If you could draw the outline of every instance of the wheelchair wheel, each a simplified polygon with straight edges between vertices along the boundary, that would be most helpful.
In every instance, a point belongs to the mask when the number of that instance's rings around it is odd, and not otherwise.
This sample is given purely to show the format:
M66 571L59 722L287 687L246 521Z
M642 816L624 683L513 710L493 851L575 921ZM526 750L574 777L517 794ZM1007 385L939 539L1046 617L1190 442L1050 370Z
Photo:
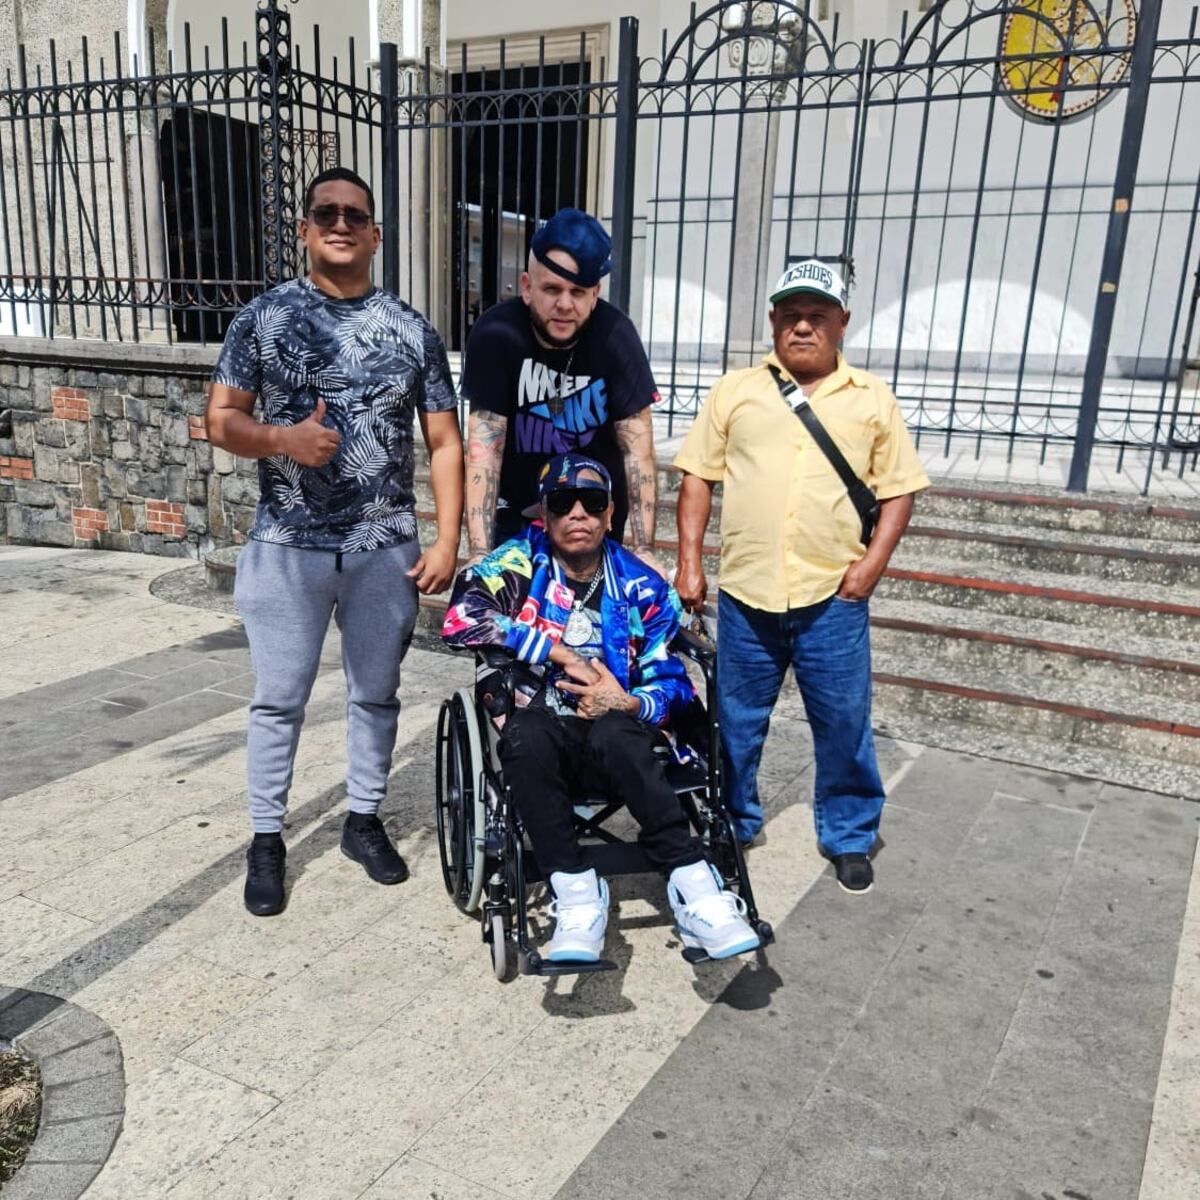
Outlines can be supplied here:
M490 948L493 971L497 980L505 983L508 972L507 943L504 919L502 913L496 912L491 916L491 931Z
M474 912L478 907L483 885L483 845L476 835L484 826L484 801L480 787L484 769L479 732L470 691L459 689L441 705L437 729L436 812L440 860L446 889L462 912Z

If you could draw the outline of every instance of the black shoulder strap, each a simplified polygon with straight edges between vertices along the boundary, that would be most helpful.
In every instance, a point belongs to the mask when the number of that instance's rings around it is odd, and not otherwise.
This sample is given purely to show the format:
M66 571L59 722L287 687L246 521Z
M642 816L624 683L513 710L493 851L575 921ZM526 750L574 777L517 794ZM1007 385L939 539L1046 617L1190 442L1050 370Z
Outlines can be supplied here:
M784 378L782 373L774 364L768 363L768 368L777 385L784 400L799 419L838 474L868 532L877 515L877 500L873 492L857 475L811 408L806 398L802 394L798 403L793 404L791 397L799 390L792 380Z

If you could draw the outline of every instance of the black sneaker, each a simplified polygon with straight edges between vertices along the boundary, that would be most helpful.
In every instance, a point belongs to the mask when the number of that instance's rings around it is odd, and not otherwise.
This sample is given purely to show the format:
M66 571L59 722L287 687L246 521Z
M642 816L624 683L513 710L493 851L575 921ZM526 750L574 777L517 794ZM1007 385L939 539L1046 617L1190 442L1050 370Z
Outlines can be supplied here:
M409 873L406 864L389 839L378 816L350 813L344 823L341 841L342 854L362 865L371 879L382 884L397 884L407 879Z
M275 915L282 911L286 902L284 883L286 849L281 835L257 834L247 850L247 873L244 894L245 908L255 916Z
M845 891L852 894L860 895L870 891L873 885L873 867L866 853L848 853L832 856L831 860L834 866L838 885Z

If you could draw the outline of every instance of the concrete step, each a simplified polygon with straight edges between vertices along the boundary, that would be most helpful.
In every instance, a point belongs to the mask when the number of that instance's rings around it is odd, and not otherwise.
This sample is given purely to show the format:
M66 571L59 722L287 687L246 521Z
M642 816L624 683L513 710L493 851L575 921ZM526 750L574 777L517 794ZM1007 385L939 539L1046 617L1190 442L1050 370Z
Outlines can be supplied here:
M414 455L415 462L414 483L419 504L431 503L431 493L427 457L418 437ZM674 497L678 490L683 475L669 465L669 460L660 459L657 464L656 483L659 496L670 497L673 511Z
M990 671L996 678L1021 681L1021 691L1036 693L1042 679L1086 682L1149 696L1191 701L1200 695L1200 643L1159 638L977 609L952 608L922 601L894 599L883 593L872 602L872 643L876 651L915 664L961 665ZM422 614L430 631L438 632L449 596L448 592L435 597L422 597Z
M679 546L673 528L668 536L664 535L656 538L654 549L656 555L665 567L675 568ZM430 508L418 508L417 513L419 536L422 544L429 544L437 535L436 513ZM703 561L706 573L714 580L719 566L720 548L714 535L710 533L705 543ZM460 560L467 557L468 547L464 522L460 538L459 548Z
M1139 633L1124 629L1125 607L1141 600L1141 617L1179 618L1163 599L1179 590L1115 583L1111 590L1122 594L1083 598L1040 584L947 576L923 587L920 599L902 599L888 592L894 581L888 580L873 605L877 726L890 735L1200 798L1200 639L1156 635L1157 619ZM1017 617L990 607L945 607L929 597L949 584L960 600L962 591L1028 590L1055 604L1093 608L1106 619L1101 623L1051 616ZM449 592L420 599L416 639L422 644L437 648ZM1182 628L1194 628L1196 608ZM230 571L233 562L221 562L221 575Z
M417 634L422 636L427 640L440 643L440 633L451 592L447 591L430 596L419 596L417 627Z
M934 662L914 663L910 657L877 652L873 659L876 709L880 712L916 713L963 723L998 727L1010 733L1023 733L1042 740L1114 750L1200 767L1200 702L1160 697L1150 698L1118 688L1108 688L1086 680L1039 679L1033 688L1021 677L1004 678L989 668Z
M987 520L959 517L928 517L922 508L908 528L896 561L910 555L973 563L996 563L1101 580L1124 580L1167 585L1180 584L1200 590L1200 555L1188 552L1192 545L1181 542L1148 542L1146 538L1120 536L1108 533L1070 533Z
M1111 781L1118 784L1200 800L1200 762L1192 752L1179 757L1162 752L1162 720L1133 710L1118 686L1105 694L1113 710L1100 716L1069 711L1086 707L1074 702L1078 689L1073 679L1066 694L1053 699L1008 692L1003 700L959 695L942 705L935 688L962 687L963 671L956 665L936 679L897 675L911 666L912 658L877 652L874 725L885 736ZM436 648L448 595L421 598L417 640ZM974 687L996 693L994 670L983 679L992 687Z
M204 567L207 586L213 591L233 595L236 573L236 560L241 546L227 546L209 551L204 557Z
M1103 496L1073 497L1052 489L961 486L939 484L918 497L913 523L871 606L878 728L889 735L1200 798L1200 552L1200 511ZM660 461L656 555L671 569L677 553L675 507L680 476ZM448 595L421 598L417 638L436 647ZM705 567L715 593L719 555L720 488L706 539ZM436 535L428 474L419 470L416 480L423 542Z
M656 508L656 529L659 536L674 537L676 533L676 496L674 490L667 491L662 484L664 473L660 473L659 502ZM434 503L430 481L427 471L418 471L413 479L417 505L420 510L432 511ZM720 490L718 486L714 499L713 511L709 523L710 537L715 538L719 529L720 511ZM669 473L677 479L677 473Z
M1129 557L1116 556L1108 570L1115 578L1132 577L1167 583L1179 576L1200 584L1200 557L1194 550L1200 543L1200 511L1124 501L1095 501L1065 497L1061 492L1042 494L934 486L919 495L906 543L919 536L932 538L947 530L971 531L982 526L993 534L990 549L993 556L1010 562L1024 554L1032 555L1026 565L1040 565L1034 557L1057 555L1062 568L1046 563L1047 569L1076 569L1067 560L1075 546L1078 568L1091 573L1096 565L1086 547L1112 546L1142 552ZM658 538L675 538L678 472L660 467L656 528ZM432 509L433 499L427 471L419 470L414 480L419 508ZM707 536L715 542L719 532L721 490L717 488ZM1019 537L1023 542L1009 546L1001 539ZM1138 563L1143 558L1148 565L1125 568L1122 563ZM1143 574L1123 575L1121 570L1141 570ZM1158 563L1155 555L1166 555L1167 563ZM1187 562L1172 563L1173 556L1182 556ZM1057 538L1055 533L1072 535Z
M990 613L1057 622L1071 626L1098 625L1103 628L1146 638L1162 637L1184 641L1200 636L1200 589L1116 579L1092 579L1075 574L1045 572L1011 566L1004 562L956 562L915 552L903 542L877 593L882 598L924 602L951 609L983 609ZM679 543L672 537L659 537L654 552L667 570L675 567ZM719 547L710 534L702 561L713 590L719 570ZM432 511L419 512L420 537L427 543L437 534ZM460 556L466 556L465 536L460 543Z
M1065 626L1060 622L944 607L918 601L903 601L881 596L872 600L871 633L873 650L913 664L963 665L992 672L997 679L1020 680L1022 688L1039 687L1041 679L1086 681L1099 686L1152 696L1194 701L1200 694L1200 647L1193 643L1115 633L1093 626Z
M656 537L674 539L677 533L675 504L673 499L661 499L656 507ZM418 480L416 486L418 509L422 512L432 515L434 508L433 498L427 483ZM720 507L719 502L714 504L708 527L707 539L716 542L719 533Z
M1104 495L1072 496L1059 489L1033 487L1009 488L1000 485L968 486L946 482L936 482L917 496L914 521L938 525L945 518L1015 525L1028 532L1039 529L1171 543L1170 549L1182 550L1200 544L1200 508ZM682 475L660 459L657 480L659 497L669 508L669 520L673 529L675 502ZM717 485L712 529L716 528L721 491Z
M876 649L916 663L937 662L986 668L1004 677L1024 676L1030 679L1087 680L1148 695L1186 700L1200 695L1200 647L1197 643L1129 634L981 610L953 608L879 595L872 601L872 643ZM438 628L450 594L422 598L422 603L437 611ZM715 594L715 575L710 585Z
M1185 545L1200 545L1200 509L1175 506L1125 498L1067 495L1057 489L1024 487L1010 488L994 485L971 487L945 483L937 483L918 497L918 514L922 520L945 517L1017 523L1021 526L1164 541Z
M1034 571L1000 564L954 564L932 558L919 558L902 546L876 592L879 597L923 602L949 608L982 609L990 613L1053 621L1069 626L1101 628L1111 633L1129 633L1146 638L1165 638L1188 642L1200 639L1200 593L1185 588L1114 580L1094 581L1077 576Z
M916 553L904 542L876 592L880 598L928 603L947 609L972 610L1054 622L1073 627L1098 627L1117 634L1132 634L1142 638L1166 638L1187 642L1200 637L1200 589L1116 579L1092 579L1075 574L1045 572L1011 566L1005 562L959 563ZM654 553L669 571L675 567L678 545L674 537L657 539ZM706 544L703 564L714 592L719 569L719 546L711 539ZM420 536L427 545L437 533L432 511L418 512ZM460 556L466 558L465 535L460 542Z
M1122 786L1200 801L1200 767L1166 760L1156 755L1146 756L1112 749L1038 738L1025 732L956 721L915 711L877 711L873 723L878 733L896 739L1024 765L1103 780Z

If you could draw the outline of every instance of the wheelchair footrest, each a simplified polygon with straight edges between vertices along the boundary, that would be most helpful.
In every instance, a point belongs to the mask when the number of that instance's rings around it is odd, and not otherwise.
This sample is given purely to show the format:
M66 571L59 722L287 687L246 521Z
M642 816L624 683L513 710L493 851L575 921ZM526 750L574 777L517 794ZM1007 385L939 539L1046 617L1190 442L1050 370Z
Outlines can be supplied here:
M704 963L719 961L725 961L745 955L755 953L763 948L770 939L761 938L759 945L750 947L724 959L712 959L705 950L698 947L687 947L680 952L685 961L691 965L698 965Z
M554 976L591 973L616 970L616 964L604 959L593 961L575 961L567 960L549 961L537 956L530 956L521 961L521 974L548 976Z

